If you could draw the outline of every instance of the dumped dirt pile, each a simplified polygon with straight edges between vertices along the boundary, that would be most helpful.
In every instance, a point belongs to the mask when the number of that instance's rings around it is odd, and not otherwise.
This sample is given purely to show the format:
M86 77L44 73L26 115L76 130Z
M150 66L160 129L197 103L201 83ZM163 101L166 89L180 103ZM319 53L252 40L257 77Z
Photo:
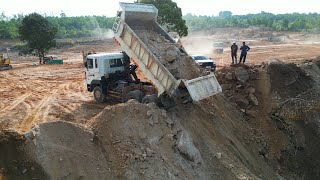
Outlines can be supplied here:
M199 77L200 73L199 69L191 57L180 51L177 44L172 43L156 32L151 29L139 29L133 30L139 37L143 42L154 54L171 73L178 79L193 79Z
M133 100L127 103L107 107L87 124L94 132L86 130L75 124L60 121L41 124L23 135L23 139L18 147L24 152L21 156L29 162L34 162L37 166L29 167L19 173L29 172L33 175L33 168L38 167L43 175L39 179L120 179L124 178L133 179L214 179L257 178L275 179L276 173L258 156L258 149L252 145L252 131L245 127L245 122L236 112L222 97L218 96L207 100L197 105L193 104L181 105L167 111L159 108L154 104L140 104ZM9 167L4 165L2 174L9 178L12 173L7 171ZM15 158L11 157L7 160L10 164ZM6 149L4 154L10 153Z
M0 131L0 179L2 180L3 175L7 179L48 179L47 175L39 164L27 156L24 150L24 143L26 139L24 136L13 130Z
M232 102L236 104L248 121L249 127L255 130L257 135L255 139L256 146L260 147L259 154L273 167L283 176L289 179L318 179L320 173L318 168L320 164L319 157L320 141L318 137L320 133L320 123L319 119L320 115L320 91L320 69L316 60L308 60L297 65L293 64L285 64L277 60L272 60L268 64L264 64L255 66L248 66L238 65L223 69L217 73L218 79L222 86L224 95Z
M149 179L199 179L250 178L258 178L258 176L274 178L275 173L258 157L258 150L250 145L250 134L248 129L241 125L241 119L237 118L237 114L229 116L230 111L234 110L224 101L222 97L218 97L204 102L198 105L191 104L185 105L181 105L167 111L160 109L154 104L145 105L132 101L128 103L107 108L90 122L104 151L108 153L107 161L111 162L111 170L114 176L120 178L138 179L143 177Z
M4 170L3 174L8 178L31 179L35 178L38 179L103 179L108 176L108 164L101 149L95 141L94 134L75 124L61 121L53 122L40 124L25 134L20 134L16 132L6 133L1 138L0 144L2 156L6 157L4 163L0 165ZM9 145L3 140L6 140L8 136L12 138L8 141ZM19 142L19 144L12 144L13 142ZM0 163L3 163L2 157Z

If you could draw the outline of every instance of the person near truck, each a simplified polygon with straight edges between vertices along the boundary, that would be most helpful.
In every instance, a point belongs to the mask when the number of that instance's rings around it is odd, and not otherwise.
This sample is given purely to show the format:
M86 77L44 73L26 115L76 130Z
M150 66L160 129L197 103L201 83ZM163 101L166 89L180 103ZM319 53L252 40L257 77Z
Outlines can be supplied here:
M235 42L231 45L231 50L232 64L237 64L237 53L238 47Z
M246 42L243 42L243 44L240 48L241 52L240 56L240 60L239 63L241 63L241 60L244 64L245 62L247 53L250 49L251 48L244 43Z

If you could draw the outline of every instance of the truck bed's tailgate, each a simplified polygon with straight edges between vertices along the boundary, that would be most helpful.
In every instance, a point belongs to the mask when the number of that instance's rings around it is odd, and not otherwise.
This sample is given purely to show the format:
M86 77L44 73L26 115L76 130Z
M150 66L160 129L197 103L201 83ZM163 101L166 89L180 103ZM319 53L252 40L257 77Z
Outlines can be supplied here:
M184 83L188 90L190 95L193 100L193 101L197 101L201 100L218 93L222 92L222 91L221 87L216 78L214 74L212 74L210 75L201 77L189 80L184 80Z

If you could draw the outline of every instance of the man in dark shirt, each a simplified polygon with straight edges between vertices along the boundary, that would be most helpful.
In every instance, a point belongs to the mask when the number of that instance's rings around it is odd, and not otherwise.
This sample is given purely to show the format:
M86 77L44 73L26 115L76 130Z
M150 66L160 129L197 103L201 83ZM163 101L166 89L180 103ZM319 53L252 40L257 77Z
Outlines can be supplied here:
M240 60L239 62L240 64L243 58L243 63L245 63L247 53L250 49L251 48L244 43L246 42L243 42L243 44L240 48L241 52L240 56Z
M231 45L231 50L232 64L237 64L237 55L238 45L237 47L236 43L233 43L232 47Z

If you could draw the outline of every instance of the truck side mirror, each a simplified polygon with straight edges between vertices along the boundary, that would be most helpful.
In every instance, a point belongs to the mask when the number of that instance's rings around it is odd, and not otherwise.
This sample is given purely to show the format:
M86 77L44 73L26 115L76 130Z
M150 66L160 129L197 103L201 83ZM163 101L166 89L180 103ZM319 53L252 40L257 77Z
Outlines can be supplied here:
M88 69L87 62L84 62L85 67Z

